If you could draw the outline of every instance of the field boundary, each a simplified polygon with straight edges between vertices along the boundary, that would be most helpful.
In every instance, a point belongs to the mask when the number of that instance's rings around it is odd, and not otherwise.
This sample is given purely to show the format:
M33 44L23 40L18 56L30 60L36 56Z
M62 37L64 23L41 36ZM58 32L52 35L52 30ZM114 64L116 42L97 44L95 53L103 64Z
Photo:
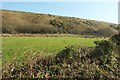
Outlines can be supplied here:
M0 34L0 37L83 37L81 35L71 34Z

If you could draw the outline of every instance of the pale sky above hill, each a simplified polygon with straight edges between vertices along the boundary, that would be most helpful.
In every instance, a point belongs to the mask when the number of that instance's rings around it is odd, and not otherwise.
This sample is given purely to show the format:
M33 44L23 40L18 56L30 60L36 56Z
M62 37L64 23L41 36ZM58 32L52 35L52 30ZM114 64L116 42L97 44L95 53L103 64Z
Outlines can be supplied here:
M68 16L81 18L88 19L103 21L107 22L118 23L118 2L4 2L2 3L2 7L1 9L13 10L22 11L30 12L39 13L51 14L63 16Z
M118 2L120 0L0 0L3 2Z

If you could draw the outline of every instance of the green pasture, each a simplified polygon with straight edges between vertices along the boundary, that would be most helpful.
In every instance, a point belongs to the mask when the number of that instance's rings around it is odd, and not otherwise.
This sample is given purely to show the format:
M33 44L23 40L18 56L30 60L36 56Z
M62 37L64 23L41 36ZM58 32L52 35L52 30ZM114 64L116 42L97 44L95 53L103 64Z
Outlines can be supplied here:
M39 51L45 53L43 52L50 53L56 53L63 49L65 46L74 45L85 46L90 47L95 46L94 43L94 41L98 40L102 40L105 38L89 38L73 37L3 37L2 40L2 47L3 57L3 61L6 60L10 60L13 56L15 54L19 55L15 57L17 57L23 55L24 52L29 50L34 52L35 51Z

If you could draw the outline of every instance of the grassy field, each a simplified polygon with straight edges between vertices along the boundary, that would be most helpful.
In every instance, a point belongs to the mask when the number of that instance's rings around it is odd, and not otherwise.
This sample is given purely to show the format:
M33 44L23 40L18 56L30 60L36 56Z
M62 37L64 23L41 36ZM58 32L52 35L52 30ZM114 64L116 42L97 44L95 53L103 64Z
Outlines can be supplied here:
M4 37L2 38L3 44L3 52L8 53L10 53L11 50L15 51L19 52L18 53L23 51L27 49L29 50L33 49L31 50L37 50L47 52L54 52L58 51L56 52L61 51L59 50L65 47L65 46L72 45L88 46L95 46L94 43L94 41L98 40L102 40L103 39L91 38L85 38L69 37L65 37L67 38L61 37Z
M13 57L14 53L15 55L16 53L18 58L24 55L23 54L23 53L28 50L30 50L34 52L37 51L49 53L53 54L52 53L58 52L66 46L73 45L85 46L92 47L90 46L95 46L94 43L94 41L99 40L103 40L103 38L88 38L72 37L4 37L2 38L3 54L3 61L5 60L9 60Z
M3 48L2 66L3 74L3 78L15 77L16 78L63 78L71 78L75 77L76 78L80 77L85 78L102 78L104 77L105 79L110 78L118 78L120 74L120 67L119 58L114 51L112 47L113 46L111 42L109 42L108 38L92 38L72 37L4 37L2 38ZM94 41L97 41L100 40L99 44L94 45ZM109 52L111 49L111 47L113 51ZM79 53L78 51L78 47L80 51ZM69 46L70 45L76 45L74 46ZM65 46L68 46L68 47L65 48ZM80 47L83 46L85 47ZM103 54L98 54L101 53ZM106 49L107 47L107 51Z

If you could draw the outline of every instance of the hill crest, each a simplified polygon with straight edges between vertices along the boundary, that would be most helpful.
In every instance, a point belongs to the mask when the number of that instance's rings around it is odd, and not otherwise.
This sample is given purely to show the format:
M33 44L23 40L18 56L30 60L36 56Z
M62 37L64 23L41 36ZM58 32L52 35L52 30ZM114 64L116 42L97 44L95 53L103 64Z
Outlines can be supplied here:
M16 34L23 33L29 33L34 34L38 33L43 34L47 33L48 34L62 33L73 34L77 34L91 36L99 36L108 37L118 33L118 28L117 24L110 23L98 21L92 20L83 19L79 18L72 17L60 16L48 14L35 13L27 12L16 11L6 10L0 10L0 11L2 14L2 29L3 33L8 33L13 34L18 33Z

